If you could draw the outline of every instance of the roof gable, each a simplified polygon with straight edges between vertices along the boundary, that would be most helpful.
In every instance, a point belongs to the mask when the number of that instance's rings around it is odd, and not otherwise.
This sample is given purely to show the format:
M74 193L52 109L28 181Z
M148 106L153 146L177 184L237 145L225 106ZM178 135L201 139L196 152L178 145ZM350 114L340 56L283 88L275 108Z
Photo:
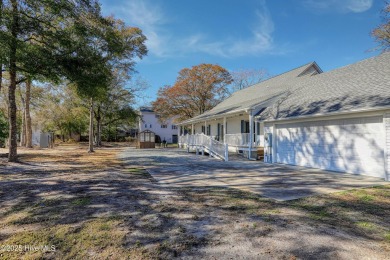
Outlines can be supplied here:
M318 66L316 62L313 62L311 65L306 68L303 72L298 75L298 77L302 77L308 75L312 76L318 74L319 74L323 72L321 68Z

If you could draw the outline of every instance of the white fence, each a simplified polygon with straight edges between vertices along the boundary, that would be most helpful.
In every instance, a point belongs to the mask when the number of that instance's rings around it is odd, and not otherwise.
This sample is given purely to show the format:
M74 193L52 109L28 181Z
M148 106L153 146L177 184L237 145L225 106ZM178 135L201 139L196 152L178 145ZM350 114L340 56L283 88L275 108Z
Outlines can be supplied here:
M193 147L200 147L201 149L205 149L210 153L208 154L216 156L226 161L228 161L228 145L215 140L215 138L208 136L202 133L203 134L187 135L179 136L179 145L185 145L188 147L192 146Z

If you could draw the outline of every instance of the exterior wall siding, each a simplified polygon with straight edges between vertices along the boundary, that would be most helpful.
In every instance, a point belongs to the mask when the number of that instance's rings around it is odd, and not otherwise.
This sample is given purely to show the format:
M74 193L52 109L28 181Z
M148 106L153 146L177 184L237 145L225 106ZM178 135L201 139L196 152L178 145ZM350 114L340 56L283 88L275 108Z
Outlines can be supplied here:
M277 152L274 158L278 163L288 164L319 168L335 171L347 172L355 174L362 174L385 178L384 167L385 162L384 157L385 135L382 116L374 116L376 117L352 118L293 123L287 124L278 124L276 128L276 142Z
M236 134L241 133L241 120L249 121L249 116L245 114L246 115L231 117L227 117L226 121L227 123L227 134ZM218 123L222 125L223 123L223 118L221 118L216 120L214 119L207 121L206 120L207 126L211 124L211 135L215 137L218 133ZM201 122L198 122L194 124L195 132L197 134L202 133L202 128L205 124L205 121ZM191 126L190 122L187 126Z
M385 142L385 172L386 176L385 177L386 181L390 181L390 113L386 113L385 115L384 113L383 123L384 121L385 137L386 135Z
M241 133L241 120L249 121L249 116L245 114L245 115L229 118L227 118L227 134L234 134Z

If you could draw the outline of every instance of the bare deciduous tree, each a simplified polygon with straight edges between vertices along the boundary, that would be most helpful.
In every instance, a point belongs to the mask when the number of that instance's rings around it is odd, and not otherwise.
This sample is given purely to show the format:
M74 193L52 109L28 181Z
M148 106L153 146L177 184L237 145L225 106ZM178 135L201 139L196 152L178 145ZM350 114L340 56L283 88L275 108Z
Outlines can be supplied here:
M372 31L371 34L376 40L379 44L379 48L383 50L384 51L389 51L390 49L390 2L386 2L384 9L382 10L383 18L383 23Z
M246 69L244 70L240 70L231 72L232 77L233 81L231 85L231 92L235 92L243 89L258 83L268 78L269 76L268 72L266 70L262 69L257 70L255 69Z

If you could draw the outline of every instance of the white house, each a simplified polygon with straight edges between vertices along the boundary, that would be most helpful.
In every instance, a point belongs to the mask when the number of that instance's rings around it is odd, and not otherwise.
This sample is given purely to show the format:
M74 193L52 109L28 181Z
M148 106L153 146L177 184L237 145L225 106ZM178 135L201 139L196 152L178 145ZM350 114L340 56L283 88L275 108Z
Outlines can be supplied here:
M173 123L172 119L167 120L164 122L160 122L159 116L151 108L147 107L141 107L139 111L140 115L139 126L139 133L145 130L149 130L153 132L161 138L161 143L164 139L167 143L178 143L178 134L177 125Z
M324 73L315 62L307 64L239 91L209 111L179 124L181 128L180 143L190 147L205 147L220 157L227 159L227 153L221 148L225 144L225 149L247 151L248 158L255 151L264 147L265 153L265 162L289 164L378 177L389 179L390 165L390 51L345 67ZM184 135L184 129L188 129L189 135ZM213 151L214 147L218 147L219 151Z

